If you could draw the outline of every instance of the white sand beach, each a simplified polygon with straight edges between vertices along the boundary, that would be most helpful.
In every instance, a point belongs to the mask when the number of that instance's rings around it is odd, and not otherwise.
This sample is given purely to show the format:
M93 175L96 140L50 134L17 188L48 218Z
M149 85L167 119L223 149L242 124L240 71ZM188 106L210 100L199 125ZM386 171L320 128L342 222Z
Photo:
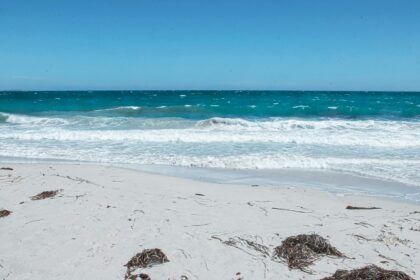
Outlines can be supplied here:
M0 170L0 208L12 211L10 215L0 218L0 279L123 279L126 272L125 264L136 254L145 249L159 248L167 255L169 262L140 270L154 279L319 279L331 275L338 269L350 269L372 264L388 269L401 270L416 279L420 273L420 205L376 198L349 196L339 196L331 193L293 188L218 184L145 173L133 170L102 166L46 164L4 164L0 167L9 167L14 170ZM296 269L290 269L285 262L271 259L273 249L291 235L315 233L327 238L346 258L322 256L306 272ZM60 190L56 197L39 200L30 200L38 192ZM380 207L374 210L347 210L348 205L364 207ZM267 255L249 245L255 243L266 247Z

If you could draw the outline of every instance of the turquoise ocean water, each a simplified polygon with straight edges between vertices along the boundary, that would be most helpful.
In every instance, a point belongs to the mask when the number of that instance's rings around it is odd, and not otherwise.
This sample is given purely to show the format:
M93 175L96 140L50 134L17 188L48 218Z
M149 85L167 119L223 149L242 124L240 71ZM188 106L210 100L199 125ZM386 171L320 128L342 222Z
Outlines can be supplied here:
M75 161L116 164L189 166L246 170L281 170L294 169L331 171L385 180L420 187L420 93L382 92L239 91L115 91L7 92L0 92L0 159L15 159Z

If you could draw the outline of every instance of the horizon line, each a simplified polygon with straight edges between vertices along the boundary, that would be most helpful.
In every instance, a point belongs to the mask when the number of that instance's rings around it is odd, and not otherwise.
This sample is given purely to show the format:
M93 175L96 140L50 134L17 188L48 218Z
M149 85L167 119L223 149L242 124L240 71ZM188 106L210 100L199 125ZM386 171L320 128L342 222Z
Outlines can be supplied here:
M15 89L4 90L0 89L0 92L107 92L124 92L122 91L131 92L129 91L135 92L158 91L174 91L172 92L181 91L204 91L208 92L213 91L222 91L239 92L243 91L254 92L261 92L265 91L272 92L390 92L413 93L420 93L420 90L336 90L314 89L307 90L297 89L63 89L39 90L35 90L31 89L27 90Z

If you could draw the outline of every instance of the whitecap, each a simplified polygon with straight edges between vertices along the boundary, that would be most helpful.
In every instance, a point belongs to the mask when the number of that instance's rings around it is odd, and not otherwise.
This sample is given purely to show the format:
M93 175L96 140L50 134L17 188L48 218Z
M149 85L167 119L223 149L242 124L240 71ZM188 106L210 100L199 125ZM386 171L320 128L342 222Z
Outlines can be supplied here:
M40 117L16 114L0 113L0 119L1 121L13 124L28 125L63 125L68 124L68 121L62 118L52 117Z
M303 110L307 108L309 108L309 106L307 105L296 105L298 106L293 106L294 109L299 109L297 108L302 109L303 109Z
M102 109L94 110L95 112L99 112L103 111L107 112L111 112L115 111L116 112L126 112L142 110L140 106L119 106L121 107L117 107Z
M195 126L203 128L208 127L231 126L241 126L243 127L251 125L249 124L251 123L247 121L242 119L236 118L227 118L213 117L215 118L205 119L207 120L198 121Z

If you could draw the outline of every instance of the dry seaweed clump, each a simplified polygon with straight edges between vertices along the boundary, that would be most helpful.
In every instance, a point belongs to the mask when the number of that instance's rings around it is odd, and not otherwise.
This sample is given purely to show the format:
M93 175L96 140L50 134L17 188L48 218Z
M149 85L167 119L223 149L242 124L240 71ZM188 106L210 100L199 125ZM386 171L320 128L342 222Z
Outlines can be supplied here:
M309 235L301 234L302 235L293 236L289 237L282 242L281 246L275 247L273 257L278 258L285 259L288 263L289 268L297 268L302 270L306 267L310 265L321 255L325 255L341 257L345 256L334 247L330 245L328 241L324 238L316 234Z
M136 274L132 275L127 278L124 279L133 280L151 280L150 276L149 275L144 273L139 273L141 274Z
M140 279L144 279L140 277L145 274L134 275L133 273L136 269L141 268L146 268L158 264L169 262L167 257L160 249L157 248L153 249L146 249L132 257L129 262L125 265L127 268L127 272L124 279L131 279L129 280Z
M13 170L13 168L7 167L1 167L0 170L14 171Z
M52 198L56 196L60 191L61 190L56 190L52 191L45 191L40 193L36 195L31 197L31 200L40 200L48 198Z
M387 270L381 268L375 265L370 265L359 269L347 270L337 270L332 276L321 279L322 280L415 280L403 272L399 271Z
M4 209L0 210L0 218L2 218L10 215L12 212L8 210Z

